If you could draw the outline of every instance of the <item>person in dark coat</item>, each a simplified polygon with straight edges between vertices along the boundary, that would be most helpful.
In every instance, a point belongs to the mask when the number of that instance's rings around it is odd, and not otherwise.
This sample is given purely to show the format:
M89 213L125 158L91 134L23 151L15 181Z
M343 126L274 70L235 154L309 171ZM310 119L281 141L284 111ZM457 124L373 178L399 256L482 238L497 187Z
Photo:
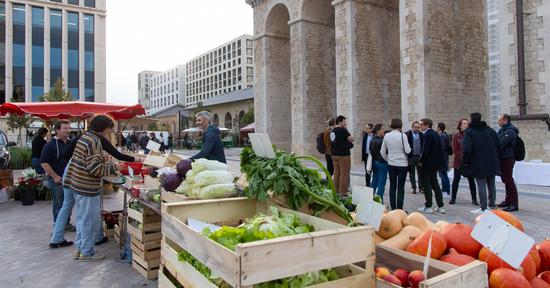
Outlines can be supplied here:
M452 137L453 161L454 177L452 183L452 192L451 199L449 204L455 204L460 180L463 175L461 170L463 150L463 146L464 132L468 128L469 124L469 120L465 119L462 119L458 122L457 131ZM475 179L471 176L467 177L468 181L473 206L478 206Z
M371 181L371 177L367 170L367 166L369 153L370 149L370 143L374 136L373 132L372 134L373 125L374 124L370 123L366 125L365 130L363 134L362 145L362 162L364 162L365 168L365 176L366 186L369 187Z
M469 127L464 133L463 148L463 173L466 177L470 176L474 177L476 181L480 205L480 209L472 210L471 213L476 214L481 214L489 207L494 209L495 205L496 190L495 185L495 176L500 174L500 163L499 159L500 151L500 147L497 133L483 121L481 121L481 114L476 112L471 114L471 119ZM487 196L487 186L489 190L489 194ZM489 197L489 203L486 202Z
M504 201L497 206L499 207L503 207L503 210L510 212L519 210L519 205L517 188L513 176L513 170L516 160L514 154L514 148L515 148L519 132L518 128L511 124L511 116L507 114L504 114L499 117L498 122L500 128L497 134L498 135L501 152L500 159L501 168L502 172L501 179L505 186L506 196Z
M417 210L424 213L429 213L438 212L443 214L446 213L444 206L442 192L437 179L437 172L441 170L445 167L445 160L446 154L444 154L441 144L439 135L432 129L433 125L433 121L429 119L421 119L420 124L421 130L424 134L423 141L423 146L420 159L420 163L422 171L421 174L425 195L426 202L424 206ZM438 208L432 209L432 189L434 192Z
M203 111L196 114L196 123L197 127L202 129L204 132L202 136L202 146L201 151L197 154L191 157L192 160L203 158L210 160L215 160L226 164L226 159L223 148L223 144L221 140L220 134L220 130L216 127L210 124L210 120L211 118L210 113L206 111Z
M405 132L412 152L408 154L408 160L410 165L408 166L409 172L409 179L411 183L411 187L413 191L412 194L417 194L417 178L418 180L418 191L423 194L423 187L421 179L421 173L419 163L421 153L422 149L423 137L423 133L420 132L420 124L417 120L412 123L411 130ZM418 176L414 175L417 174Z
M41 127L38 131L37 133L34 137L32 141L31 167L39 174L44 174L44 170L40 164L40 160L41 154L43 147L47 144L46 137L49 132L49 131L46 127Z

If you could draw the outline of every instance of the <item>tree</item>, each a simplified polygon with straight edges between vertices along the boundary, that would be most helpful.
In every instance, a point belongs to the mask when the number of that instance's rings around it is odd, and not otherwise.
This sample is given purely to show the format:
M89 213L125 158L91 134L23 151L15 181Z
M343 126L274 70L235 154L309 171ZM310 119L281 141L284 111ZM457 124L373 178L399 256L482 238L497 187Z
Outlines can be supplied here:
M72 95L70 91L66 91L64 88L65 85L62 77L58 77L53 88L43 96L39 97L42 102L58 102L73 101Z
M254 107L248 103L248 110L243 117L242 116L241 122L247 124L253 123L255 121L254 116Z
M158 127L157 123L150 123L148 126L148 130L151 131L157 131L159 130Z
M7 121L8 129L13 132L17 132L15 131L18 130L17 144L21 146L22 147L23 146L22 135L22 129L28 129L33 120L32 116L28 116L27 114L20 115L13 113L9 113L9 115Z

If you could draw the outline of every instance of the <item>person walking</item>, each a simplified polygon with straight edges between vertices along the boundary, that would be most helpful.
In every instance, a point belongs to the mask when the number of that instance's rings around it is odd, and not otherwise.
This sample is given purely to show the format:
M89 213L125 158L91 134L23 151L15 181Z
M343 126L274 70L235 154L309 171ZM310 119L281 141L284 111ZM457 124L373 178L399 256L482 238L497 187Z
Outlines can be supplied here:
M168 133L167 140L166 144L168 149L170 149L171 154L173 151L173 137L172 133Z
M341 115L336 118L335 122L336 126L330 134L331 146L331 153L334 166L334 170L333 181L338 193L342 196L347 196L349 185L351 162L350 151L353 147L354 138L347 129L347 122L344 116Z
M133 153L137 153L138 151L139 144L139 140L138 136L135 131L131 133L133 134L130 136L131 142L131 150Z
M196 114L196 126L204 131L202 138L202 142L201 151L197 154L191 157L192 160L203 158L210 160L215 160L221 162L226 163L226 159L223 148L223 144L221 140L220 134L220 130L214 126L210 124L211 118L210 113L206 111L202 111Z
M63 199L64 195L62 187L62 176L68 161L65 156L66 151L70 144L69 138L70 130L70 122L66 120L59 120L54 125L56 135L46 144L42 150L40 160L42 167L47 174L48 184L52 197L52 202L53 222L55 223L59 212L63 204ZM74 231L75 227L70 224L70 218L66 224L65 230Z
M336 120L334 117L330 117L328 121L327 122L328 127L325 130L323 134L323 143L325 147L325 158L328 172L332 177L334 174L334 166L331 154L332 154L332 144L330 139L330 135L336 124Z
M44 174L45 172L40 163L41 154L43 147L47 144L46 137L49 131L46 127L41 127L37 132L32 141L31 156L31 167L35 170L37 174Z
M462 176L466 177L468 180L472 203L474 206L478 206L477 197L476 186L474 178L470 176L468 177L463 175L463 172L461 169L463 154L463 145L464 133L469 125L469 121L466 119L461 119L458 123L457 132L453 135L452 139L453 155L453 169L454 175L452 183L452 190L451 199L449 203L451 205L456 203L456 198L458 190L459 183Z
M160 154L164 154L166 149L165 140L167 141L167 138L165 137L163 132L161 132L159 137L158 142L160 145L160 149L158 150L162 153Z
M449 158L450 152L452 148L450 144L450 139L447 133L445 132L446 126L443 122L439 122L436 127L436 132L438 133L443 151L444 157L445 165L442 169L438 171L439 178L441 179L441 186L442 192L444 197L450 198L451 194L450 193L450 183L448 175Z
M464 175L474 177L477 184L477 189L481 208L469 211L474 214L481 214L488 208L495 208L496 189L495 184L495 176L500 174L500 163L499 159L500 151L500 147L497 133L484 122L480 113L475 112L471 114L471 119L469 127L464 133L462 167ZM487 195L487 187L489 191Z
M412 194L417 194L417 187L420 193L423 193L423 188L421 179L421 175L419 163L421 153L422 149L423 137L423 133L420 132L420 124L417 120L412 123L411 130L405 132L407 137L409 145L411 148L411 153L408 154L408 159L409 181L411 182ZM418 181L418 187L416 186Z
M517 188L513 176L513 170L516 160L514 154L514 149L516 145L519 132L518 128L511 124L511 116L507 114L503 114L498 119L498 125L501 127L498 132L498 135L501 152L500 157L500 163L502 172L501 179L505 186L506 195L505 200L498 205L498 207L502 207L504 211L512 212L519 210L518 195Z
M144 150L144 154L148 154L149 153L149 149L147 149L147 145L150 140L150 139L146 132L143 132L139 140L140 147Z
M373 126L373 124L369 123L368 123L365 128L362 141L362 162L364 162L365 168L365 182L367 187L371 186L370 185L371 180L371 176L367 170L367 166L369 154L370 143L372 139L374 136L372 132Z
M385 132L383 124L375 124L372 131L374 136L370 144L369 149L369 153L372 158L372 165L373 175L370 187L373 188L373 193L381 197L382 201L384 196L386 181L387 183L388 166L387 161L382 157L381 152L382 145Z
M392 119L390 125L393 130L389 133L385 135L383 141L381 149L381 155L388 163L388 169L390 181L390 187L389 191L390 197L390 207L392 210L399 209L403 209L404 195L404 188L406 179L408 163L407 156L411 151L408 141L407 136L402 133L402 119Z
M445 167L445 162L444 157L448 154L444 154L438 134L432 129L433 125L433 120L425 118L420 121L420 130L424 133L423 142L423 147L420 160L421 172L421 176L423 184L425 197L426 202L424 206L417 210L424 213L429 213L438 212L443 214L447 213L444 207L442 192L437 179L437 172L441 170ZM432 192L433 190L438 208L432 210Z
M123 167L112 162L106 162L103 156L103 151L101 143L101 136L108 138L114 126L114 122L110 117L103 115L99 115L91 120L88 131L83 135L79 139L74 150L72 158L63 183L66 188L71 190L74 194L76 206L77 228L75 243L76 248L74 254L75 259L85 262L103 260L105 257L99 254L95 248L95 244L97 235L100 230L100 221L96 221L101 217L100 198L102 177L117 174L115 172Z

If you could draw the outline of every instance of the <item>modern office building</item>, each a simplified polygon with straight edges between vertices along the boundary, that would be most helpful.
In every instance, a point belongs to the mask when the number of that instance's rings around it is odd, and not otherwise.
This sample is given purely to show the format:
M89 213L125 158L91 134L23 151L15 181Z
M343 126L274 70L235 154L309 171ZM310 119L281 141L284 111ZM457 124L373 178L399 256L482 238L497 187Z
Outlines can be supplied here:
M150 81L150 99L149 108L146 108L147 114L155 113L173 105L177 103L185 104L185 65L179 65L162 72L158 72L151 76Z
M160 73L161 72L153 71L143 71L138 74L138 103L142 105L146 110L149 110L151 106L150 107L151 85L151 80L153 76Z
M253 45L252 36L248 35L243 35L188 61L187 66L186 108L198 107L198 103L215 96L238 90L245 89L253 86Z
M75 100L95 102L106 102L105 35L106 0L8 0L0 2L0 104L12 100L22 102L37 102L44 93L48 92L60 76L64 79L66 89L71 92Z

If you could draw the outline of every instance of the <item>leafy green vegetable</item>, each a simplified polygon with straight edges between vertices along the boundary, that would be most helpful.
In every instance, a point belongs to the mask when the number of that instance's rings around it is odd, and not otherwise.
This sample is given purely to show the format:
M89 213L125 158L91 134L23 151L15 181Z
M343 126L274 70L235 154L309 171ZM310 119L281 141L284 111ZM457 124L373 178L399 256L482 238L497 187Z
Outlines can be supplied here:
M320 212L328 209L332 210L343 218L349 223L353 222L351 216L335 191L330 175L324 166L315 158L307 156L298 157L293 153L289 153L279 150L276 151L276 157L272 159L257 157L251 147L243 148L241 155L241 171L246 174L249 185L244 191L246 196L262 200L269 198L268 190L272 192L275 197L279 195L285 197L290 208L296 210L307 204L315 211ZM322 179L321 175L317 170L305 167L299 160L304 159L317 163L327 176L328 186L322 183Z
M154 202L160 203L161 194L154 194L153 197L152 196Z

